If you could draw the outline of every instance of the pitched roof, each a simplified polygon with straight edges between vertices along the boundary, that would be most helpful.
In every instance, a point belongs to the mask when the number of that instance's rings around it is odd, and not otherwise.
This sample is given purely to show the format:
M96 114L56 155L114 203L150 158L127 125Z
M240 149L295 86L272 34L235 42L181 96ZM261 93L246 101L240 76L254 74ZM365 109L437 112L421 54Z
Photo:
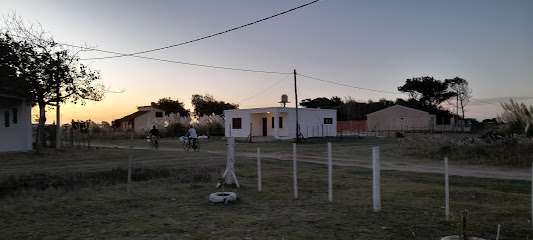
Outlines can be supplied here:
M134 113L133 113L122 118L115 120L117 122L127 122L132 121L137 117L142 115L150 111L139 111Z

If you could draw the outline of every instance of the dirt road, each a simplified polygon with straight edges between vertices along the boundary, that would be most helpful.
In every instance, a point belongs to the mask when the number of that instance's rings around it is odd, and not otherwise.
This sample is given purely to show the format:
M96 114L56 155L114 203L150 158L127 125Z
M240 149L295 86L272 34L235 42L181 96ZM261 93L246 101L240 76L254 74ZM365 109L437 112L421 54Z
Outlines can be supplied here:
M487 166L457 165L453 163L449 163L449 175L475 177L500 179L531 180L531 168L524 169L503 167ZM381 161L381 169L386 170L393 170L410 172L429 173L437 173L444 174L444 163L440 164L437 164L425 162L393 162ZM342 158L333 158L333 165L344 166L353 166L367 168L372 168L372 164L371 160L350 159ZM298 161L310 162L322 164L327 164L327 158L307 155L298 155ZM280 153L261 153L261 157L282 160L288 160L292 161L292 154ZM236 152L236 156L241 156L253 158L257 156L256 153ZM210 151L213 153L226 154L225 152Z

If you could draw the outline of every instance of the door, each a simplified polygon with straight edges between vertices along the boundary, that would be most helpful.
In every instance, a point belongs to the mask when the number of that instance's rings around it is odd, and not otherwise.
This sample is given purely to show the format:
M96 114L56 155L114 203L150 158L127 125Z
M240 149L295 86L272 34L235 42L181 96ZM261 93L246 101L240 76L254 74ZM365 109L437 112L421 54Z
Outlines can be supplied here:
M262 136L267 136L267 118L262 118L262 130L263 128L262 134L263 132Z

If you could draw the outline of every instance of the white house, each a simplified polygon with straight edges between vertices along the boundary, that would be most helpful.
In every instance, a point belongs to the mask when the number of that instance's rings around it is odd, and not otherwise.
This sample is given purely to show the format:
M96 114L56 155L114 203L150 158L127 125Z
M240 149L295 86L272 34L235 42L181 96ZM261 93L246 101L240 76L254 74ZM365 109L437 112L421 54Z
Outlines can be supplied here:
M249 136L256 137L254 136L270 137L277 139L292 139L296 138L296 109L285 107L270 107L266 108L240 109L224 110L225 124L225 137L236 137L245 138ZM315 137L336 136L337 120L337 110L329 109L298 108L298 120L302 136L306 138Z
M0 152L23 151L28 151L32 150L32 136L31 113L31 106L25 99L11 95L2 93L0 91L0 113L2 114L0 118Z
M152 124L157 120L163 119L164 115L164 111L159 109L155 108L155 103L152 102L150 106L143 106L137 107L137 112L135 112L122 118L115 120L114 123L118 128L118 130L129 130L133 129L135 133L140 135L147 134L150 130L152 128Z

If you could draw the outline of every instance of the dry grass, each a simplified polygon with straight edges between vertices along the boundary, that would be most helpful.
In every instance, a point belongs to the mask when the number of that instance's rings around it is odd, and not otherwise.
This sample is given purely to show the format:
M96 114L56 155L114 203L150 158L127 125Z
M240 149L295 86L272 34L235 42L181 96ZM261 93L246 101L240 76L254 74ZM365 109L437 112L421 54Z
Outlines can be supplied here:
M227 205L210 203L207 196L215 190L216 179L225 166L225 156L206 152L188 152L172 150L151 151L135 149L133 158L136 166L132 195L127 198L124 177L129 151L122 149L99 149L95 150L80 150L50 151L40 156L29 153L0 154L2 186L16 178L19 188L0 198L0 239L199 239L243 239L248 236L257 239L438 239L443 236L460 233L460 210L470 210L469 233L473 236L495 238L497 224L502 223L502 239L524 239L533 235L530 222L530 182L456 177L451 177L451 222L444 222L444 203L443 176L439 174L419 174L391 171L382 171L382 213L372 212L371 170L352 167L334 167L334 202L327 202L327 166L309 163L299 163L299 199L293 199L292 178L292 162L263 159L263 192L257 192L256 159L239 157L235 166L241 189L225 187L238 194L238 201ZM72 185L50 184L48 188L20 187L31 176L42 176L41 182L64 182L77 175L79 181ZM247 144L239 143L239 148L253 151L257 147L273 151L291 151L292 144L283 143ZM323 141L299 145L322 155ZM206 142L204 146L225 149L225 142ZM373 139L360 145L374 145L381 140ZM334 144L343 147L340 141ZM101 177L100 182L92 177Z

